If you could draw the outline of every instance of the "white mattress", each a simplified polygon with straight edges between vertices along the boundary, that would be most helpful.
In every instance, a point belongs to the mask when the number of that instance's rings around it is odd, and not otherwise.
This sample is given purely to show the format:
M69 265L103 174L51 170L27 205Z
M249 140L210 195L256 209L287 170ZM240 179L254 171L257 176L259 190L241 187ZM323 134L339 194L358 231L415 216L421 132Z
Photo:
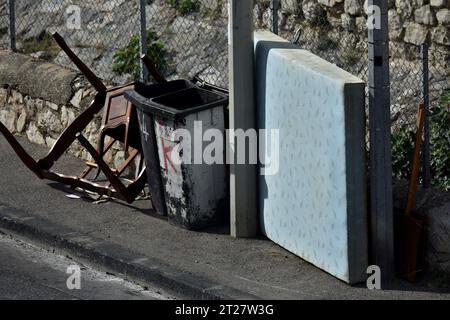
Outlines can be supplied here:
M280 129L280 164L278 174L260 177L260 213L262 230L269 238L283 247L347 283L356 283L366 280L367 256L367 227L365 165L365 149L364 82L332 64L304 50L300 49L269 32L255 32L258 125L260 129Z

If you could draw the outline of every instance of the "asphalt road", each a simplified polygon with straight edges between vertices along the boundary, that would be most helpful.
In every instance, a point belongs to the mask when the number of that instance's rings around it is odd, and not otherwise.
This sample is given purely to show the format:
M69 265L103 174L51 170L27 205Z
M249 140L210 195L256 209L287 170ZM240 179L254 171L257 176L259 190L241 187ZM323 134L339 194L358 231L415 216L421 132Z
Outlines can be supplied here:
M149 300L163 300L174 299L156 288L144 288L117 277L84 265L67 257L52 253L25 242L11 237L0 232L0 300L18 299L49 300L99 300L134 300L138 299ZM70 290L67 285L68 278L72 276L69 282L70 287L77 287L76 275L73 271L79 268L80 272L79 283L81 288ZM69 266L76 266L71 272L67 274Z

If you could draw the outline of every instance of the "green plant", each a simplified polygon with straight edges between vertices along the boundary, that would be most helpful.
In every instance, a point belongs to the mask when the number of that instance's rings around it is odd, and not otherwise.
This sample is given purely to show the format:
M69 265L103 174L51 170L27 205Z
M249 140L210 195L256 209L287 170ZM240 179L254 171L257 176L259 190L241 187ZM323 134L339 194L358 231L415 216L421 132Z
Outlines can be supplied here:
M138 35L132 36L128 45L127 46L116 51L114 55L113 71L119 75L126 74L131 74L136 81L140 75L140 39ZM158 37L154 31L148 30L147 33L147 40L148 46L147 51L147 55L155 62L157 69L161 69L166 65L166 61L164 57L164 45L158 41Z
M184 15L192 13L198 10L198 3L194 0L168 0L168 3L174 8L181 14Z
M394 175L398 178L406 179L410 178L412 162L413 155L414 151L415 131L410 128L410 126L404 125L397 130L397 131L393 133L391 138L392 148L392 163Z
M445 191L450 191L450 106L449 102L450 96L450 90L447 90L442 97L440 105L430 109L429 115L430 131L430 165L432 181L432 185ZM392 135L393 169L394 175L399 178L410 179L415 137L415 129L411 129L410 126L404 125Z
M8 34L8 29L7 27L4 27L0 28L0 37L4 36L4 35Z
M449 102L450 94L450 90L441 98L441 104L439 108L433 108L430 112L430 147L431 169L432 175L434 179L432 182L434 186L442 188L443 190L450 191L450 106Z
M319 35L317 45L317 50L323 51L331 49L335 49L337 47L337 43L332 39L329 36L327 32L323 32L323 31L319 33Z
M354 49L350 49L343 53L342 58L341 58L344 68L348 68L354 65L358 62L362 55L361 53Z

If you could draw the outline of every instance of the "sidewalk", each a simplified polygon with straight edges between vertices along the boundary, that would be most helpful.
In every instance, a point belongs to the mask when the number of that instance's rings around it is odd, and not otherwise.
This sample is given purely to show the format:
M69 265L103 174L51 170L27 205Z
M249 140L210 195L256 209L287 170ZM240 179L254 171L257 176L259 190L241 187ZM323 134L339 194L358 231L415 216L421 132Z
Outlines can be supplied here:
M0 134L0 227L3 232L13 232L45 245L50 248L54 247L80 259L87 260L108 270L138 281L154 283L174 293L192 298L271 299L450 299L450 289L443 293L424 284L414 286L399 281L393 285L393 289L382 291L369 291L363 286L351 287L293 255L266 239L232 239L226 229L215 229L204 232L191 232L172 226L165 220L151 214L149 200L139 201L131 206L117 202L95 204L90 201L65 197L71 190L62 190L60 185L40 180L25 168ZM77 173L83 164L79 159L68 157L61 159L57 168L58 172ZM24 147L37 158L45 154L47 150L20 140Z

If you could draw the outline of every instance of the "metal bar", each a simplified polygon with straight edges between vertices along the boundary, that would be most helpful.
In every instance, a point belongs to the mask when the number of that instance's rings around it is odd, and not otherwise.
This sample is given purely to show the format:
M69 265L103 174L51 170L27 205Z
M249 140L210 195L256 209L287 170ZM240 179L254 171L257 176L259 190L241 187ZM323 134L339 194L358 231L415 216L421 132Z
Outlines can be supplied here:
M144 54L146 55L141 55L141 63L143 63L147 72L152 75L153 79L158 83L166 83L167 81L164 76L160 73L158 71L155 64L148 55Z
M254 58L253 35L253 1L243 0L229 0L229 60L230 72L229 76L230 100L230 131L241 129L245 131L256 128L256 112L254 100L254 68L253 64ZM228 141L227 148L228 161L230 165L230 204L231 236L236 237L253 237L257 235L258 231L257 186L257 166L249 164L236 164L236 156L233 152L229 152L236 143L233 135Z
M10 48L13 52L17 50L16 41L16 23L15 4L15 0L8 0L8 7L9 25L9 29L8 27L9 32L10 44Z
M394 275L394 243L392 179L391 129L390 108L390 84L388 18L388 0L368 0L369 21L376 23L369 24L369 94L370 150L370 191L371 205L370 222L371 246L370 251L372 264L380 267L383 284L389 283Z
M271 4L272 24L272 31L274 34L278 34L279 32L279 22L278 13L281 6L280 0L271 0Z
M422 78L423 90L423 103L425 107L425 119L424 136L424 140L422 152L423 170L423 187L428 189L431 185L431 180L430 157L430 134L429 111L430 107L429 84L429 48L428 44L424 43L421 47L422 70L423 80Z
M146 15L146 9L145 11L146 1L144 0L139 0L140 20L140 56L148 54L147 53L147 40ZM140 79L145 83L148 79L148 71L142 59L140 59Z

